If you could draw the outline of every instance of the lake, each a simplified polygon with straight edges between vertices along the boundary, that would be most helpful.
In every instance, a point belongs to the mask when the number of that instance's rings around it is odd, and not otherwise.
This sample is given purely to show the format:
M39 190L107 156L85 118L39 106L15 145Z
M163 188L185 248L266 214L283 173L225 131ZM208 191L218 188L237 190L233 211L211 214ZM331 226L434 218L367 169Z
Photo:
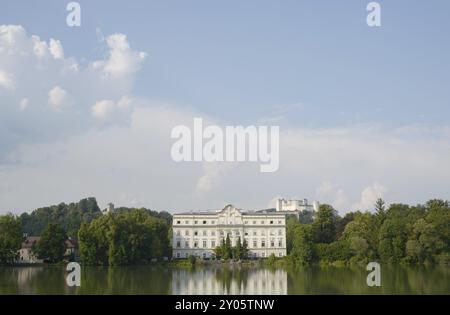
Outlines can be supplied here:
M212 266L191 269L160 266L104 267L82 267L81 287L70 288L65 283L66 272L64 266L34 266L30 267L0 267L0 294L165 294L246 294L250 295L267 294L439 294L450 294L450 267L419 267L381 266L381 287L368 287L366 283L367 271L362 267L324 267L280 268Z

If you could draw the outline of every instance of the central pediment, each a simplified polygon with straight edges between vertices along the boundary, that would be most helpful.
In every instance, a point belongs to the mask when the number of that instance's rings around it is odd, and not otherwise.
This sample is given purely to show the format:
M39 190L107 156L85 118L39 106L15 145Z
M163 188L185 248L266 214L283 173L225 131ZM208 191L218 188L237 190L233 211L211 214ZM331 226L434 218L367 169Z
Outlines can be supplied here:
M231 204L227 204L223 209L218 211L219 216L234 217L238 216L242 216L242 215L239 209L238 209L234 206Z

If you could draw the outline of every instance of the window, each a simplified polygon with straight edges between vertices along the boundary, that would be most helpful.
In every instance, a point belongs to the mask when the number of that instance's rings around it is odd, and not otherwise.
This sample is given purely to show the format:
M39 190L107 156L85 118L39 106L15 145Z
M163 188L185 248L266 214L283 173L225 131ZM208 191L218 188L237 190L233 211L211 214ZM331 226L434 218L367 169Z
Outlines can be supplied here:
M220 236L223 236L224 235L224 231L222 229L220 232Z
M255 239L253 242L253 248L256 248L257 246L257 242Z
M211 235L214 236L216 235L215 231L211 231Z
M176 245L177 248L180 248L181 247L181 243L180 240L177 240Z
M207 241L204 240L203 243L203 248L206 248L207 246Z
M261 225L262 223L264 226L265 222L266 221L261 221Z
M198 242L196 241L194 241L194 248L197 248L198 246Z
M180 224L182 222L178 220L177 222L176 220L177 224Z
M181 234L179 230L176 231L176 236L180 236L180 234Z
M185 224L189 224L189 221L187 220L186 219Z
M275 247L275 243L274 240L271 240L271 247Z
M264 251L263 253L262 251L262 255L260 255L264 258L266 256ZM265 286L265 284L263 281L263 286Z
M279 256L280 257L282 257L282 253L280 251Z
M247 236L248 236L248 232L245 232L244 235Z
M216 241L211 241L211 247L214 248L216 247L215 242Z
M215 223L214 219L212 222L211 220L211 224L215 224Z
M185 248L189 248L190 244L189 246L189 241L188 238L185 242Z
M203 253L202 256L204 258L206 258L206 253Z
M186 230L185 233L186 236L190 235L189 234L189 230Z
M177 253L176 256L178 258L180 258L180 253Z
M265 242L263 239L261 242L261 247L265 247Z
M282 247L282 242L280 239L278 242L278 246L281 247Z
M235 234L236 236L240 236L240 232L238 231L236 231Z
M271 219L270 224L273 224L274 221L273 222Z
M257 224L257 222L255 221L253 221L253 224Z
M199 222L196 220L195 219L194 224L197 224Z
M282 230L278 230L278 235L281 236L282 234Z
M257 232L255 231L253 231L253 236L256 236L257 234Z
M280 220L279 219L278 224L282 224L282 221Z
M208 222L205 220L204 219L203 224L206 224Z
M244 221L244 224L248 224L248 221Z
M207 231L205 229L203 232L203 236L206 236L207 235Z

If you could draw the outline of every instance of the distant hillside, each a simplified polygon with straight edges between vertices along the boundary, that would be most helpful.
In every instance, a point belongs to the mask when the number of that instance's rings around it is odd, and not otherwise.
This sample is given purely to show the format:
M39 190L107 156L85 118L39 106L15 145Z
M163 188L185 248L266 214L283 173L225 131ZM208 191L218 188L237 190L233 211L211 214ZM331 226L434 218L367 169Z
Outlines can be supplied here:
M102 215L95 198L91 197L80 200L78 203L72 203L68 204L62 203L56 205L40 208L35 210L30 214L24 213L20 216L23 232L29 235L41 235L42 231L46 228L49 223L57 223L66 231L69 236L76 237L82 222L89 222Z
M102 213L94 197L81 199L78 203L69 203L71 204L62 203L55 205L41 208L34 210L31 214L23 213L20 217L23 233L26 233L31 236L36 236L41 235L42 231L46 228L49 223L57 223L65 230L69 237L77 237L78 230L83 222L89 222L102 215ZM165 221L170 228L172 222L172 218L171 214L165 211L158 212L156 211L144 208L151 216L165 220ZM135 208L129 208L121 207L115 209L114 212L130 211Z

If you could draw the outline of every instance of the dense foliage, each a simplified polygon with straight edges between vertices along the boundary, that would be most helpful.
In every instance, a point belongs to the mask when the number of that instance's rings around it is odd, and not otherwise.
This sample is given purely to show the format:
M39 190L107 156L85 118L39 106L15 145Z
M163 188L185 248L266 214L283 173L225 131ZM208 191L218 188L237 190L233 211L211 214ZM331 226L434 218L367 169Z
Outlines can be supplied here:
M37 254L39 259L42 259L47 262L54 263L62 261L64 257L65 251L65 242L67 238L65 231L57 224L49 224L42 234L40 239L33 250Z
M402 204L391 204L387 210L384 201L380 199L375 203L375 212L356 212L348 213L343 217L338 216L337 212L329 205L321 205L313 224L302 224L294 217L289 218L287 224L287 246L290 258L294 263L307 264L312 262L331 263L352 263L374 261L380 261L384 263L435 263L450 264L450 209L448 201L436 200L431 200L424 205L410 206Z
M130 210L113 212L98 218L89 223L83 223L79 231L78 235L80 256L83 263L93 265L123 265L145 263L150 261L154 258L160 258L167 255L170 251L168 235L169 227L165 220L151 216L148 211L141 209Z
M50 223L56 223L66 232L68 236L76 237L78 230L83 222L89 222L102 215L95 198L87 198L81 200L77 203L72 203L68 204L62 203L55 205L34 210L31 214L23 213L20 217L23 232L29 235L40 236Z
M9 264L13 263L17 255L17 253L20 248L22 240L22 235L20 221L18 218L10 214L6 215L0 217L0 264Z

